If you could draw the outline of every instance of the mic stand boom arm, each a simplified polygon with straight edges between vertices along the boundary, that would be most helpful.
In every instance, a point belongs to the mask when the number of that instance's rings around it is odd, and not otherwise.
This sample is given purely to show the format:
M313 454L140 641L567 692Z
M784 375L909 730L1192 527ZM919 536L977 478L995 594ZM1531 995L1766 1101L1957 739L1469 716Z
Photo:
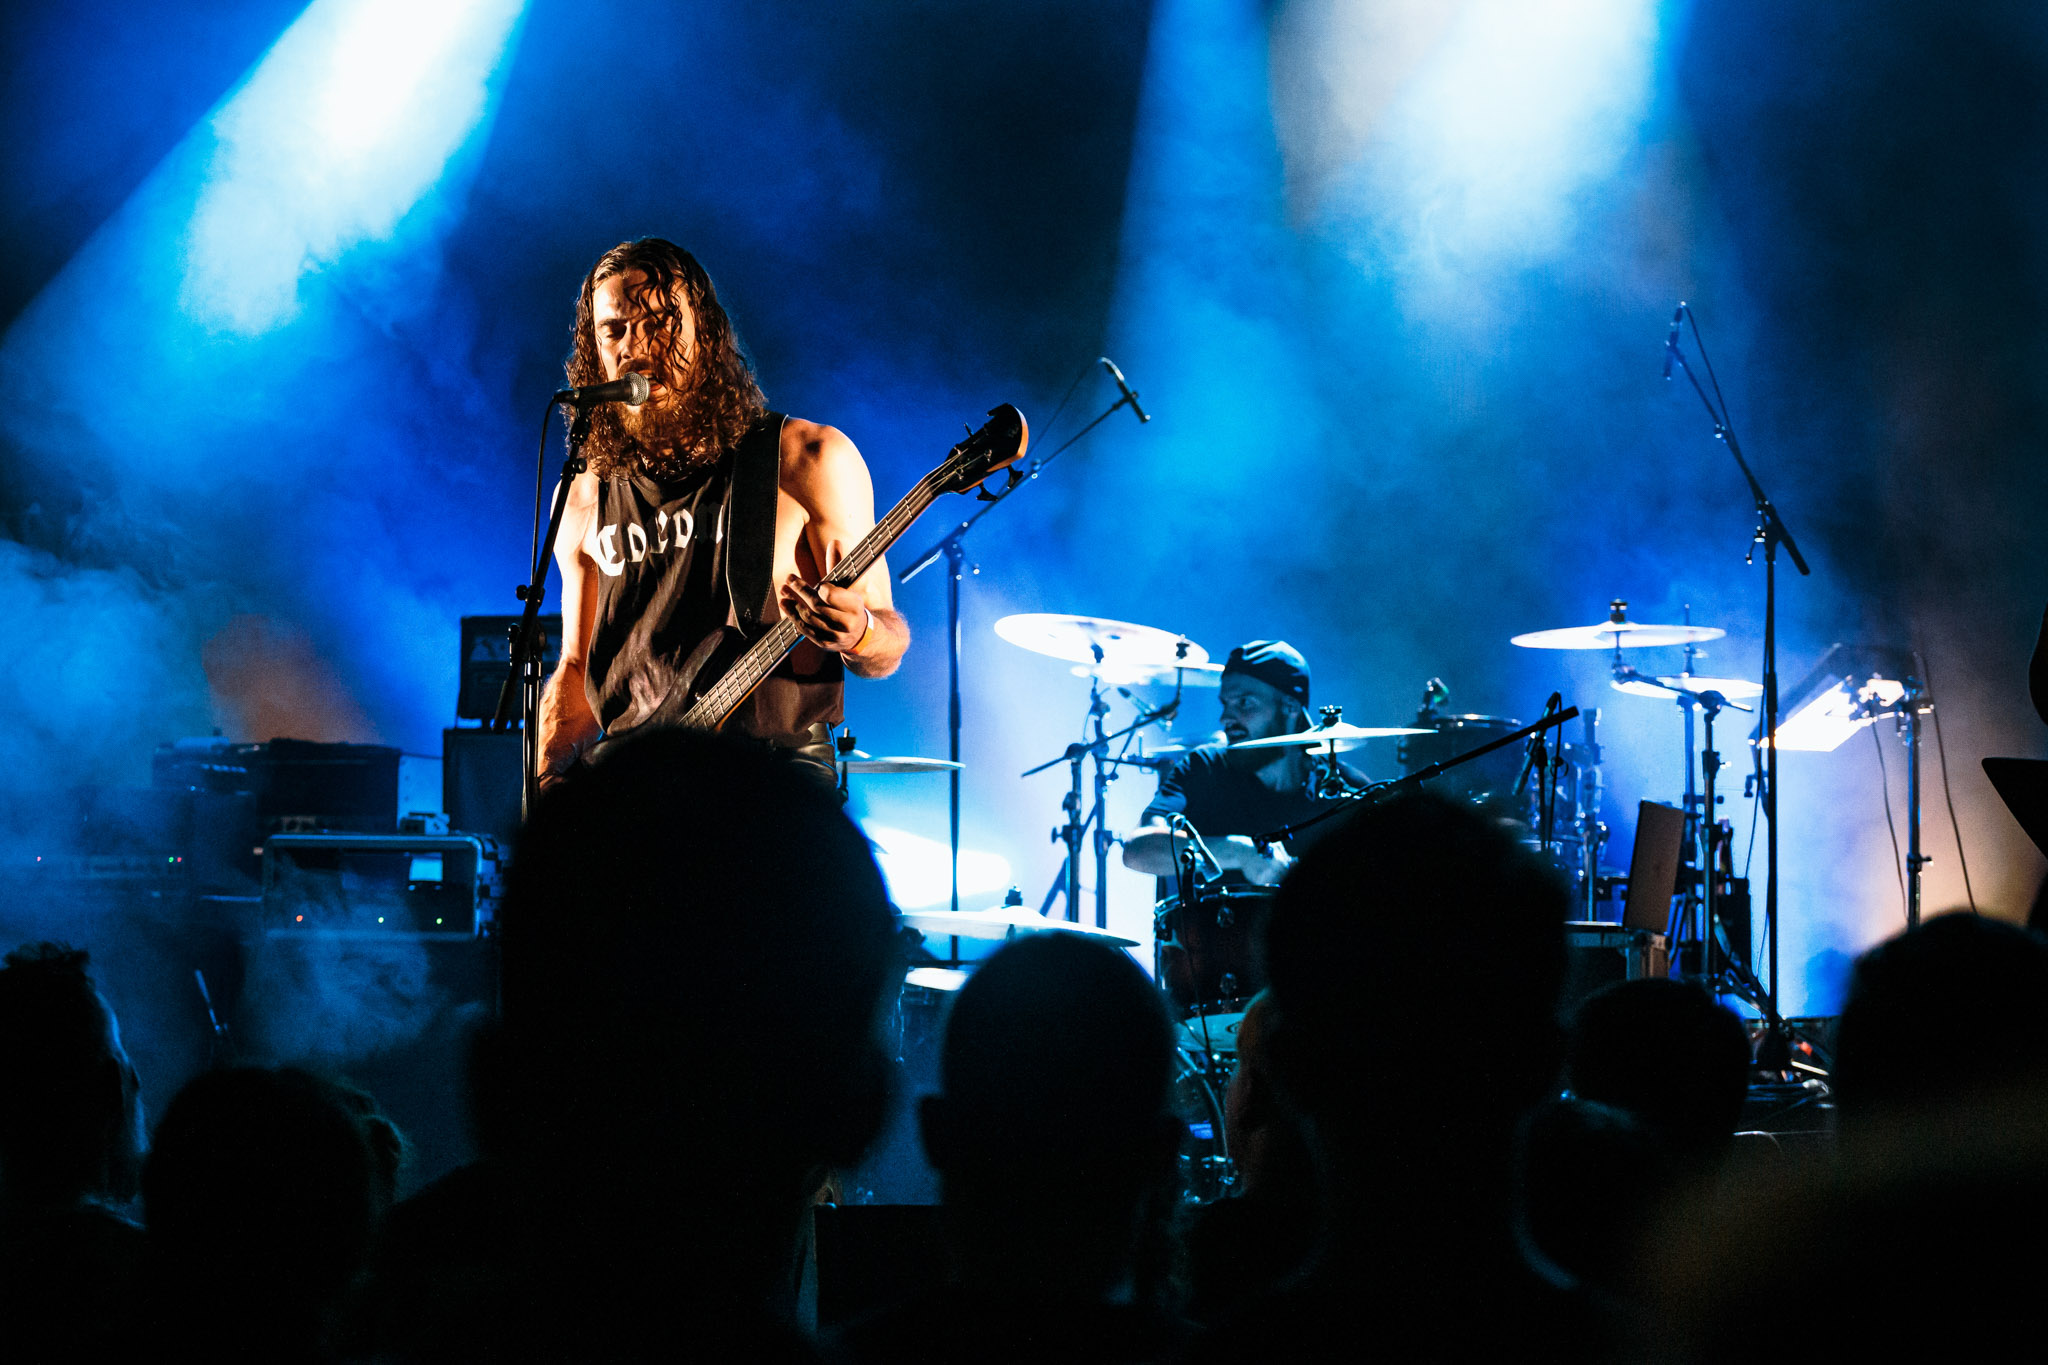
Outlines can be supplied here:
M949 812L952 910L960 909L958 884L960 831L962 697L961 693L961 587L965 554L964 539L979 521L1024 484L1034 480L1045 466L1131 400L1120 398L1067 440L1041 458L1034 459L1026 471L1013 473L1004 487L995 493L981 492L982 506L897 574L897 582L906 583L944 556L948 564L947 619L949 760L955 765L949 772Z
M1355 802L1374 804L1416 787L1455 767L1562 725L1580 715L1579 708L1572 706L1492 741L1395 779L1374 785L1323 812L1254 837L1253 842L1263 850L1292 838L1295 834L1349 810Z

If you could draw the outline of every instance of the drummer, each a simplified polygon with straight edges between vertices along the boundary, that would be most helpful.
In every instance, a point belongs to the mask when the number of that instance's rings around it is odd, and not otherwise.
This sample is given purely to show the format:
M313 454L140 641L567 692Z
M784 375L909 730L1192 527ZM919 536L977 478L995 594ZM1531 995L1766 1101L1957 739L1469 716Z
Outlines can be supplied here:
M1309 746L1235 750L1230 745L1309 730L1310 670L1303 655L1285 642L1261 640L1233 649L1223 669L1219 691L1222 729L1228 744L1206 744L1187 753L1162 777L1157 794L1143 813L1140 825L1123 839L1123 864L1134 870L1161 876L1176 875L1176 854L1189 846L1185 835L1176 835L1168 822L1176 813L1192 824L1225 872L1259 885L1275 885L1292 861L1292 850L1277 844L1262 855L1249 836L1272 831L1322 812L1328 805L1311 794L1315 766ZM1345 778L1363 785L1364 775L1340 762Z

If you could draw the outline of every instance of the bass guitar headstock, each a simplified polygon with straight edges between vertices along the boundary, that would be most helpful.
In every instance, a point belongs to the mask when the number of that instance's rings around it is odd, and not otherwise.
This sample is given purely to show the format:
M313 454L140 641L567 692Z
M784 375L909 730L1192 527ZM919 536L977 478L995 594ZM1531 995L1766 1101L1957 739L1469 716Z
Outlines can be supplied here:
M947 459L933 475L942 491L961 493L977 488L993 475L1009 468L1012 487L1021 475L1014 467L1028 447L1028 425L1021 411L1013 405L1004 404L990 411L989 420L950 451ZM981 487L978 494L985 499L995 496Z

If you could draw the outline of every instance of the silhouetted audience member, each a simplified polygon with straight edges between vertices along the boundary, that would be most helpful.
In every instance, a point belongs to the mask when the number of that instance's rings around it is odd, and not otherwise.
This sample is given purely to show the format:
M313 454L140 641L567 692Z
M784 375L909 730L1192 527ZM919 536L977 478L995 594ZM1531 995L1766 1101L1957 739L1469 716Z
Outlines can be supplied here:
M1455 1359L1504 1350L1542 1358L1585 1348L1591 1327L1580 1302L1524 1253L1514 1199L1516 1130L1520 1116L1556 1086L1563 1051L1556 1008L1563 977L1567 896L1562 884L1499 828L1471 810L1418 794L1360 810L1303 855L1281 887L1268 929L1267 959L1274 1014L1270 1047L1275 1080L1306 1125L1329 1213L1325 1240L1301 1278L1219 1326L1199 1349L1202 1360L1347 1360L1378 1350Z
M2048 1079L2048 939L1998 920L1962 913L1937 916L1867 952L1856 964L1840 1022L1832 1084L1837 1111L1845 1130L1878 1113L1927 1107Z
M106 1330L127 1304L142 1257L142 1230L119 1211L135 1195L142 1150L138 1078L121 1044L117 1019L87 973L87 953L49 942L11 951L0 969L0 1335L0 1353L19 1361L65 1358Z
M1149 1361L1163 1357L1179 1340L1178 1322L1159 1307L1166 1239L1176 1199L1182 1124L1171 1106L1176 1060L1171 1024L1152 984L1124 953L1074 936L1050 934L1012 942L990 958L959 991L949 1015L942 1056L941 1093L922 1099L918 1117L927 1153L940 1178L945 1223L957 1278L952 1286L855 1324L843 1331L838 1350L852 1361Z
M1577 1010L1568 1035L1567 1078L1577 1098L1618 1108L1635 1116L1683 1162L1704 1166L1726 1155L1740 1121L1752 1059L1747 1033L1736 1015L1695 984L1667 979L1642 979L1609 986L1587 998Z
M1537 1106L1524 1121L1521 1160L1521 1207L1526 1229L1536 1251L1574 1278L1616 1298L1629 1296L1633 1262L1661 1200L1674 1194L1682 1164L1675 1160L1670 1145L1628 1110L1577 1098L1558 1098Z
M1315 1172L1305 1136L1275 1089L1268 1046L1273 1005L1264 991L1253 999L1238 1028L1236 1063L1223 1100L1227 1149L1236 1170L1236 1183L1228 1196L1190 1211L1184 1233L1187 1316L1199 1323L1212 1323L1297 1270L1310 1251L1319 1223Z
M662 1355L759 1360L809 1358L815 1350L792 1323L810 1204L828 1169L855 1165L886 1113L890 1073L880 1025L903 966L882 881L864 840L830 791L763 746L713 734L666 732L627 737L601 762L547 791L520 837L502 912L503 1024L479 1046L473 1081L482 1161L425 1189L394 1216L374 1294L379 1347L389 1359L625 1359Z
M378 1161L358 1103L338 1087L297 1069L231 1068L198 1076L171 1102L155 1132L142 1180L149 1252L146 1302L133 1328L133 1346L157 1357L202 1353L217 1358L277 1361L330 1360L341 1311L362 1272L384 1205Z
M1841 1141L1827 1166L1789 1167L1776 1178L1673 1213L1648 1277L1655 1288L1646 1357L1672 1360L1991 1359L2031 1349L2028 1311L2044 1271L2042 1228L2048 1225L2048 944L2014 926L1965 914L1941 916L1870 951L1857 963L1840 1025L1835 1073Z
M338 1098L358 1120L370 1148L372 1159L373 1190L380 1208L387 1212L395 1204L401 1175L411 1155L411 1149L403 1132L381 1111L375 1098L367 1092L349 1084L331 1082Z

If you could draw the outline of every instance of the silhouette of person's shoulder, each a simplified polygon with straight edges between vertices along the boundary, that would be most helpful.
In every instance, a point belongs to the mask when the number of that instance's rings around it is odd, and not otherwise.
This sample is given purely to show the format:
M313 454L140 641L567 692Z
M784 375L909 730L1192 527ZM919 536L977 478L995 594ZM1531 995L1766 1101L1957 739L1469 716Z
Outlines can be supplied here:
M6 1322L6 1355L14 1359L70 1359L74 1351L84 1354L129 1314L143 1264L146 1237L140 1226L113 1210L92 1200L65 1209L0 1220L0 1321Z
M1524 1267L1509 1266L1494 1274L1480 1269L1454 1284L1421 1285L1374 1273L1355 1263L1319 1265L1244 1306L1197 1340L1183 1358L1190 1365L1221 1365L1252 1360L1353 1361L1370 1349L1397 1346L1396 1354L1445 1359L1519 1356L1533 1359L1601 1358L1614 1336L1607 1315L1594 1298L1574 1286L1560 1285ZM1388 1265L1399 1261L1398 1249L1388 1249Z
M1190 1337L1191 1327L1181 1320L1145 1305L1064 1302L1013 1296L993 1297L947 1286L849 1324L828 1344L827 1357L837 1365L923 1365L944 1362L1070 1362L1074 1365L1135 1365L1172 1358Z
M1195 1210L1185 1226L1182 1240L1189 1295L1185 1310L1196 1322L1215 1322L1286 1279L1301 1265L1312 1248L1317 1230L1317 1210L1312 1206L1251 1196L1221 1199Z

